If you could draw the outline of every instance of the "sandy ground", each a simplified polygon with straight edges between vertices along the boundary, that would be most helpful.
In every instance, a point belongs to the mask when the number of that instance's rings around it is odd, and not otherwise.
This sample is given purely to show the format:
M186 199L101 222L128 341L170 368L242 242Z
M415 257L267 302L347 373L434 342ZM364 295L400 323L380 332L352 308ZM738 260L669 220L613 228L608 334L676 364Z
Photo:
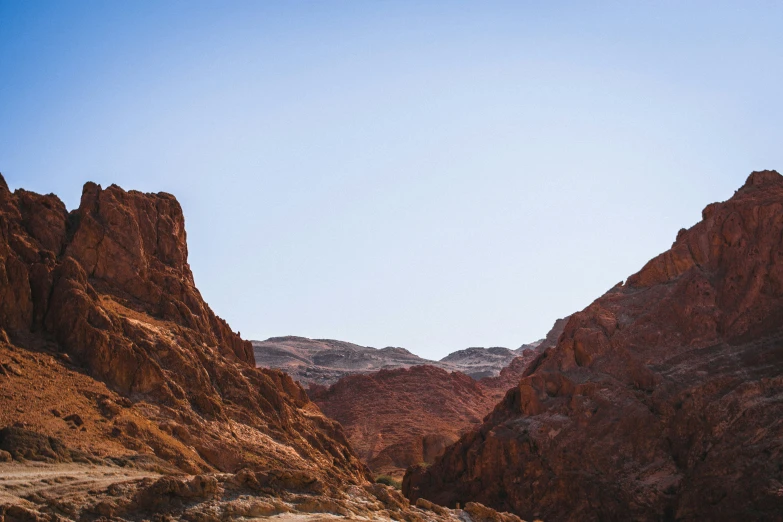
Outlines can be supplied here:
M269 517L248 519L250 521L296 522L312 522L355 521L394 522L393 519L383 516L376 516L372 518L360 517L346 517L328 514L298 514L290 513L288 514L281 514Z
M322 522L345 521L361 521L384 522L393 522L396 520L385 516L381 516L375 515L370 518L362 517L346 517L328 514L311 514L289 513L287 514L281 514L269 517L249 519L247 520L262 521L289 522ZM464 512L461 511L454 515L456 520L463 522L472 522L472 519Z
M0 464L0 506L16 504L29 509L36 509L40 504L55 505L83 505L106 493L113 485L129 485L144 479L161 477L156 473L141 470L99 465L77 464L20 463L12 462ZM366 516L356 515L348 517L324 513L311 513L293 512L264 517L242 519L247 520L282 522L318 522L355 521L392 522L391 518L380 513L373 513ZM467 521L471 520L460 513L453 519Z
M25 498L35 497L58 500L88 495L92 491L105 489L114 484L131 482L150 477L157 477L157 474L145 471L105 466L77 464L34 464L0 463L0 504L29 504Z
M103 491L115 484L130 483L146 478L154 478L161 475L144 471L97 465L73 464L54 464L30 463L22 464L14 462L0 464L0 504L17 504L32 508L28 499L32 498L59 501L88 497L99 491ZM352 520L371 520L363 517L349 518L327 514L295 514L291 513L255 519L282 522L324 522ZM385 518L375 520L389 520Z

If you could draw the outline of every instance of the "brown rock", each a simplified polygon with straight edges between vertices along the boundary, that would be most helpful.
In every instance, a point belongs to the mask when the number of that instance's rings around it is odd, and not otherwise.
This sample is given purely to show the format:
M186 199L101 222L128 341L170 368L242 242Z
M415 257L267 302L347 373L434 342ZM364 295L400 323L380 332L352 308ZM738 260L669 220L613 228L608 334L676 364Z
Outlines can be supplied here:
M412 469L403 482L404 493L413 500L422 496L445 505L475 501L520 515L555 520L778 520L783 512L783 497L777 494L783 479L783 423L783 331L783 177L772 171L753 173L744 187L726 202L707 207L703 221L679 235L671 250L653 259L624 285L618 285L581 312L571 317L556 347L541 354L525 371L525 376L478 429L462 438L429 468Z
M21 377L24 373L17 365L9 363L4 363L6 364L2 364L3 372L4 370L4 375L13 375Z
M414 507L397 491L369 482L369 472L352 451L340 426L323 415L298 384L283 372L253 368L250 347L209 309L196 289L188 264L182 212L172 195L144 194L86 184L79 210L67 214L55 196L39 196L21 191L11 194L0 179L0 359L19 368L24 377L9 375L0 380L0 427L0 446L16 458L41 460L32 467L43 470L47 479L28 488L3 488L17 506L0 507L0 520L120 519L127 520L224 520L288 512L337 513L348 518L454 522L455 514L449 511L423 511ZM70 431L52 411L69 413ZM91 463L78 472L60 462Z
M479 503L469 502L465 506L464 510L468 513L474 522L524 522L517 516L506 512L500 513Z
M51 411L77 412L65 418L75 428L72 434L60 434L79 447L125 458L128 452L154 453L158 466L175 466L184 472L235 471L243 468L284 469L307 474L323 485L363 484L369 474L350 449L339 425L323 416L298 385L281 372L254 368L252 347L211 311L197 290L188 262L184 218L178 201L169 194L145 194L112 186L105 189L91 182L85 185L79 208L69 214L56 196L42 196L21 190L11 193L3 182L0 186L0 356L7 377L0 379L0 420L5 426L23 421L47 438L63 428ZM35 354L43 351L60 355L42 364ZM177 426L168 432L159 426ZM11 352L20 356L8 362Z
M9 455L16 460L25 460L55 462L72 462L85 460L80 452L69 449L60 439L43 435L20 427L10 426L0 429L0 450Z
M415 504L418 508L425 510L432 511L440 515L444 515L448 514L448 510L423 498L418 498Z
M344 377L329 388L313 385L307 390L313 400L327 416L336 420L345 428L349 441L373 472L400 477L409 466L421 463L431 463L464 433L479 424L503 397L508 389L517 384L527 366L541 351L537 348L525 350L495 377L488 377L477 381L460 372L451 372L427 365L415 366L405 369L382 370L374 373ZM557 338L563 330L564 322L560 319L546 338ZM540 347L549 346L545 341Z
M313 399L326 415L342 424L352 445L373 471L400 476L408 466L420 462L430 462L450 444L458 439L461 431L472 425L477 425L483 416L491 409L493 400L476 381L466 375L429 366L415 366L408 369L383 370L373 374L345 377L326 390L310 389Z
M67 422L72 423L77 427L81 426L85 423L84 422L81 417L77 414L72 414L67 416L63 419Z
M268 517L279 513L280 512L276 506L270 503L255 499L237 499L227 504L223 512L231 519L236 519L240 517Z

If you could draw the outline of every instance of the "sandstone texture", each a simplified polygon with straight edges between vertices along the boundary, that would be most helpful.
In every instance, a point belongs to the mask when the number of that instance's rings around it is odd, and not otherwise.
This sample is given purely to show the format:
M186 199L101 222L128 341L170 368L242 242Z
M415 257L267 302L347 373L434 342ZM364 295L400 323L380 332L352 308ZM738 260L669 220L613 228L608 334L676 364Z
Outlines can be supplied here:
M299 385L283 372L255 367L252 347L211 311L197 290L188 262L183 212L174 197L85 184L79 208L69 213L57 196L10 190L0 175L0 522L83 520L235 520L270 516L324 519L339 517L357 520L461 520L462 512L448 510L435 513L412 505L396 490L371 482L369 472L350 447L340 425L324 416Z
M311 469L355 482L365 479L364 468L351 452L338 425L323 417L301 388L282 372L253 368L252 347L211 311L197 290L189 267L183 213L175 198L167 194L144 194L112 186L104 190L91 182L85 185L79 209L69 213L55 195L43 196L20 190L13 193L0 183L0 307L0 365L8 369L0 380L3 406L0 418L6 424L23 422L46 434L100 430L98 436L141 443L152 453L186 471L236 471L248 465ZM124 414L130 408L147 422L140 423ZM82 369L91 380L88 386L83 375L77 375Z
M508 389L517 384L527 366L539 353L538 343L521 347L521 351L496 349L510 352L514 356L498 375L477 380L463 373L429 365L419 365L359 375L346 376L330 387L311 385L307 393L327 416L341 423L353 448L374 473L401 477L409 466L421 463L430 464L465 432L480 425L481 421L503 397ZM456 359L479 361L474 364L492 364L492 360L486 358L486 348L473 348L451 355ZM562 331L563 322L559 320L548 337L557 337Z
M556 345L542 352L483 424L462 438L431 466L411 468L404 478L403 491L413 501L422 498L444 505L474 501L527 518L538 517L553 520L780 520L783 513L783 228L783 177L774 171L754 172L730 200L705 207L702 221L688 230L680 230L673 247L570 319Z
M374 472L401 477L407 467L413 464L432 462L469 427L477 426L497 401L483 390L478 382L464 374L425 365L406 369L384 370L371 374L345 377L329 388L310 387L308 393L325 414L343 425L348 438L360 457Z

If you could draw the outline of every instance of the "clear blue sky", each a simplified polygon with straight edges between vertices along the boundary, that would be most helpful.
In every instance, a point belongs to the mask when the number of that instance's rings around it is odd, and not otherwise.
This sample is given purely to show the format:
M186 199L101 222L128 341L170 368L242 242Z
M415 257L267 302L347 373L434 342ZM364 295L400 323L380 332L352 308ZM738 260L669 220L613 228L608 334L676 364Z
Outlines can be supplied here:
M705 204L730 197L752 170L783 167L783 10L777 2L461 2L311 2L0 1L0 168L11 187L58 194L70 209L76 208L84 181L176 194L185 209L192 268L199 288L214 310L250 340L288 334L341 339L372 346L403 346L424 357L438 357L468 346L516 346L543 336L555 319L583 307L672 244L678 230L696 223Z

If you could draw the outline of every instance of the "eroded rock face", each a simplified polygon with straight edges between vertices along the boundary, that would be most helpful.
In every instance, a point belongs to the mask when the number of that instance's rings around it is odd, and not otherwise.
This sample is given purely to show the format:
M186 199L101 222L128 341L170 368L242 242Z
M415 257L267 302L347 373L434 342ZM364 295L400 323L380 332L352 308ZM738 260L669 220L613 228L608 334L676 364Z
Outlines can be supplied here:
M214 471L235 472L245 467L299 470L326 482L363 483L368 477L366 469L353 454L338 424L324 417L301 388L282 372L255 368L251 344L241 339L201 298L188 265L184 218L178 201L169 194L144 194L112 186L106 189L92 183L85 185L79 209L69 213L56 195L43 196L21 190L11 193L0 177L0 363L4 364L0 382L0 418L6 425L20 423L47 436L69 436L72 428L97 446L108 439L119 441L129 451L153 454L187 472ZM78 414L79 422L59 418L49 410ZM90 377L69 374L71 369L83 369ZM65 384L57 393L49 394L57 381ZM104 453L117 453L117 447L107 444ZM42 396L63 404L44 404ZM90 378L106 387L92 386Z
M351 444L373 472L401 477L409 466L421 463L430 464L465 432L480 425L482 420L504 396L508 388L516 385L527 366L539 353L536 347L521 352L496 376L476 380L463 373L427 365L423 365L344 377L330 387L311 385L307 392L327 416L341 423Z
M475 501L527 517L556 520L779 520L783 505L783 332L783 177L774 171L754 172L731 200L706 207L702 222L679 233L672 249L650 261L643 269L570 318L557 345L541 354L480 428L464 436L430 467L413 469L406 475L402 489L410 499L424 498L446 505Z
M477 381L463 374L425 365L404 369L384 370L371 374L345 377L329 388L311 387L308 393L325 414L342 424L353 447L373 471L400 476L409 465L421 462L431 462L468 427L478 425L494 403L492 397L483 390Z

